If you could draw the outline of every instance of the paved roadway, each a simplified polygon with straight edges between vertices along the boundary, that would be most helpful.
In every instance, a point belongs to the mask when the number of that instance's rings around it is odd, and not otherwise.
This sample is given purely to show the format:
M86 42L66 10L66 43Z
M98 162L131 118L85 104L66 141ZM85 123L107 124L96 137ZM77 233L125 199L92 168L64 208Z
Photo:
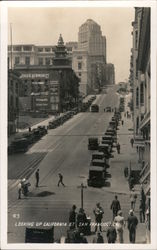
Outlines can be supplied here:
M107 128L113 113L104 113L104 107L109 106L118 107L118 96L112 87L105 96L105 94L97 96L97 102L100 107L100 113L80 113L78 114L61 126L53 130L49 130L48 134L41 140L30 148L26 154L22 155L22 154L9 157L8 165L9 181L9 200L8 219L9 217L8 240L9 243L24 243L25 226L15 226L15 222L67 222L69 210L74 203L79 210L80 204L80 189L77 187L82 183L87 184L88 172L88 167L90 163L92 152L87 150L88 138L91 136L96 136L101 137ZM84 208L87 214L90 215L93 222L93 209L98 201L102 203L104 207L108 207L113 197L107 192L105 188L100 189L89 187L84 190ZM29 197L17 200L17 181L25 174L30 176L29 180L31 184ZM36 154L43 158L38 166L40 170L40 188L35 188L35 179L34 174L30 175L35 169L31 166L31 162L36 159ZM55 238L59 238L61 235L65 235L67 228L63 226L64 227L55 227ZM66 187L57 187L58 177L59 172L63 174ZM109 211L107 217L103 219L107 221L112 218L111 211ZM48 192L46 196L40 198L40 193L45 191ZM14 218L15 214L21 218Z

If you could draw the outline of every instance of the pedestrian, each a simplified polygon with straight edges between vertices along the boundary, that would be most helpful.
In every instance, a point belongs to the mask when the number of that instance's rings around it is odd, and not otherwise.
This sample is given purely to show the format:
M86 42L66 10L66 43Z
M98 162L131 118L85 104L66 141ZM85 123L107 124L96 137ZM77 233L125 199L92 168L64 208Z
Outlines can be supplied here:
M145 209L146 205L145 207L145 202L142 201L142 199L140 199L139 211L140 223L144 223L145 221Z
M31 127L29 127L29 132L31 132Z
M119 210L116 217L114 219L115 226L117 235L117 242L119 243L123 243L123 235L124 221L124 217L122 216L122 212L123 211Z
M142 201L145 205L146 202L146 196L144 192L143 185L141 183L141 192L140 193Z
M136 228L138 223L138 219L137 218L134 214L133 210L130 210L129 215L127 220L128 224L129 236L130 243L135 243L136 235Z
M117 195L115 195L115 198L112 202L110 209L112 209L113 213L113 221L115 217L116 215L117 217L117 213L120 209L121 210L120 202L119 201Z
M93 243L104 243L104 241L103 237L99 231L97 234L97 235L98 236L93 238Z
M120 144L118 142L116 147L117 149L117 153L120 154Z
M137 197L137 193L136 195L135 190L136 189L132 188L130 195L131 208L134 212L135 209L135 206Z
M87 221L87 217L85 213L83 208L81 208L80 207L79 212L77 215L77 226L80 232L85 233L86 225Z
M39 185L39 169L37 169L37 171L35 173L36 183L36 187L40 186Z
M137 144L136 149L136 150L138 154L138 150L139 148Z
M134 140L135 139L131 138L130 141L132 147L133 149Z
M115 243L117 237L117 233L115 227L113 223L109 223L106 235L108 240L108 243Z
M59 186L61 182L62 186L66 187L65 186L63 182L63 176L60 172L58 175L59 177L58 186Z
M74 229L76 226L76 205L73 205L71 211L69 213L69 223L70 229Z
M121 122L121 123L123 127L124 122L123 119Z
M97 202L96 207L93 211L93 212L95 216L95 224L96 222L95 227L95 232L97 232L97 228L99 227L99 231L102 232L102 229L101 224L104 212L103 208L100 206L100 203L98 203Z
M128 176L128 167L125 167L124 170L124 175L126 179Z
M18 199L21 199L22 189L22 185L21 180L18 185Z
M132 175L131 174L128 180L129 184L129 188L131 191L133 187L134 189L134 179Z

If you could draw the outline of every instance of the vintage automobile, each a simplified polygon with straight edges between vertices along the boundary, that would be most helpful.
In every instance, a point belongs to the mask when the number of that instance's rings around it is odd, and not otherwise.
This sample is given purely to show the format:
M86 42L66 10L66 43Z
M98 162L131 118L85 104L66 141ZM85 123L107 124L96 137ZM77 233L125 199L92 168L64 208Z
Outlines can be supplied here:
M29 144L27 139L25 138L20 138L18 139L19 138L15 139L16 140L12 141L8 148L8 153L10 154L15 153L26 152L28 150L28 146Z
M105 172L106 168L105 167L105 163L104 159L94 159L93 161L92 159L90 165L92 166L103 167Z
M106 158L104 153L102 152L96 152L92 154L92 161L95 160L99 160L97 159L104 160L105 166L107 168L111 167L109 165L109 159Z
M108 148L111 150L113 143L111 140L102 140L101 143L103 144L107 144L111 147Z
M91 112L99 112L99 106L96 104L92 104L91 107Z
M87 182L88 186L99 187L100 187L104 186L105 182L105 175L104 168L102 167L90 166L89 169L89 176Z
M113 155L111 153L111 146L107 144L104 144L100 143L98 147L98 151L101 152L102 152L106 155L105 156L106 159L113 158Z
M88 150L97 150L98 148L99 143L98 142L98 138L96 137L92 137L88 139Z
M112 108L108 106L109 107L104 108L104 112L112 112Z
M47 134L47 130L45 126L40 126L36 127L40 130L40 133L43 137L43 135Z

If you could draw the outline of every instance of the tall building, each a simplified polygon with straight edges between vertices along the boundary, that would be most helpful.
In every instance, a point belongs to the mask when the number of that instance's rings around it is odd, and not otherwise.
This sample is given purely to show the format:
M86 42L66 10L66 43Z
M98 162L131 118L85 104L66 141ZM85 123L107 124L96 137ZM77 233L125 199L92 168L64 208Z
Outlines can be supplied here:
M88 19L85 23L80 26L78 36L78 49L80 50L84 50L88 52L89 56L94 56L96 60L99 60L103 62L106 62L106 37L102 35L101 27L96 22L91 19Z
M130 80L131 86L133 90L133 111L134 133L134 137L136 146L138 146L139 163L141 163L140 183L143 185L145 193L147 197L147 205L149 213L147 215L147 232L151 231L150 230L150 169L150 109L150 101L151 97L150 92L151 81L150 62L150 8L141 8L137 7L135 10L135 19L132 24L133 28L132 36L133 34L133 47L131 57L130 66L131 64L130 73Z
M97 78L101 80L103 83L102 79L103 73L100 78L102 64L105 68L106 60L106 40L105 36L102 36L102 32L100 26L94 21L90 19L88 19L85 23L80 26L78 34L78 48L74 50L73 49L73 53L72 66L77 75L80 79L80 92L81 92L86 95L87 94L91 93L96 89L98 84L93 82L95 77L93 73L93 69L98 74Z

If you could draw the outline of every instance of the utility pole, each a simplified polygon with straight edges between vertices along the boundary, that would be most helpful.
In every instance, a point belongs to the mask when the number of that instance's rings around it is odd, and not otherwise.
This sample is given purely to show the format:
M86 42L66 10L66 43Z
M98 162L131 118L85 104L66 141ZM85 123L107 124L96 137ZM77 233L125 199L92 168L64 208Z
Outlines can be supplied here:
M83 183L79 186L77 187L80 188L81 188L81 207L83 210L83 189L88 187L86 186L84 186Z
M11 72L13 68L12 67L12 61L13 57L12 56L13 52L12 39L12 23L10 23L10 34L11 48Z

